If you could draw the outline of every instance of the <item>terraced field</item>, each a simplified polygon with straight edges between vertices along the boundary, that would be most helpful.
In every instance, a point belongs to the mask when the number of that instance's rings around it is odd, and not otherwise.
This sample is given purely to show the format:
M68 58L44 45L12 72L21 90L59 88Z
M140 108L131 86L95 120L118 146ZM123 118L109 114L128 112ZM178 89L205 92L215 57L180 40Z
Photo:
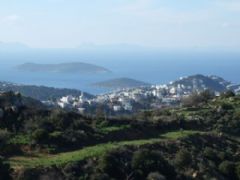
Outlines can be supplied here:
M104 144L100 144L93 146L84 148L76 151L61 153L53 155L47 154L42 154L34 156L35 155L27 156L18 156L9 158L9 160L10 164L13 169L30 168L39 167L48 167L54 165L59 166L72 162L80 161L88 158L101 156L102 155L108 151L119 147L128 145L133 146L140 146L146 144L153 144L161 141L168 140L172 140L189 136L190 135L198 133L202 133L203 132L195 131L177 131L173 132L170 132L160 135L159 138L147 139L137 140L127 141L115 142L111 142Z

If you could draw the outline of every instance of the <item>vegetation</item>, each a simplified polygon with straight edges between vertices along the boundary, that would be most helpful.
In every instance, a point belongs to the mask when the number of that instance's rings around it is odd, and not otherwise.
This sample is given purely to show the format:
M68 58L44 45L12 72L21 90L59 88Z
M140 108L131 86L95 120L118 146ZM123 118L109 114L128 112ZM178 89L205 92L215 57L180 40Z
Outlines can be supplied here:
M48 155L39 153L30 155L22 156L15 156L10 158L10 164L15 167L23 166L28 168L31 167L31 168L40 166L45 167L51 166L54 165L60 166L68 163L71 162L82 160L92 157L96 157L100 156L104 154L110 150L129 145L138 146L146 144L153 144L160 141L165 140L161 138L154 138L152 139L145 139L129 141L124 141L112 143L99 144L94 146L87 147L76 151L66 152L61 153L52 155ZM181 134L176 132L168 133L167 132L166 136L174 137L170 134L174 134L175 139L186 137L187 135L192 134L199 133L197 132L189 132L187 131ZM175 135L178 134L178 136ZM164 134L163 137L165 137Z
M180 107L145 111L135 115L108 119L99 117L86 117L74 112L68 112L58 109L48 109L31 99L27 99L18 94L10 92L0 95L0 168L1 178L8 179L93 179L131 179L135 180L150 179L240 179L240 96L227 92L218 97L213 97L209 91L191 96L193 104Z
M46 101L50 99L54 100L70 94L74 96L79 96L83 93L81 91L72 89L62 89L50 87L43 86L25 85L17 85L13 83L0 82L0 91L12 91L19 92L23 95L29 97L42 101ZM85 93L85 97L86 96L90 98L95 96Z

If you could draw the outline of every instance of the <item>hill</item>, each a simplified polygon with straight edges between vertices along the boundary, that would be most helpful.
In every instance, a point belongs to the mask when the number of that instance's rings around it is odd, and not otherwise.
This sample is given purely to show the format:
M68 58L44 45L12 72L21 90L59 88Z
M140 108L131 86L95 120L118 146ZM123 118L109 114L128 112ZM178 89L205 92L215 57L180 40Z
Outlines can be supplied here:
M150 86L150 84L140 81L128 78L116 78L118 79L113 79L97 83L93 84L94 86L106 88L119 89L128 88L141 87L146 86Z
M70 63L52 64L43 64L31 63L27 63L19 65L16 67L17 69L22 71L37 72L42 72L61 73L107 73L111 72L111 71L103 67L91 64L79 62L74 62Z
M206 76L199 74L190 76L186 77L183 77L178 80L171 82L168 85L169 88L173 88L179 91L184 91L182 92L190 93L196 91L200 91L198 92L208 89L214 92L219 92L219 93L223 92L227 90L232 90L236 92L238 91L239 87L239 85L232 85L231 82L227 81L220 77L216 76Z
M1 109L5 109L9 108L12 109L12 112L17 111L15 110L24 107L32 108L37 109L46 109L46 106L44 105L39 101L35 99L29 97L25 97L20 94L20 93L10 91L8 92L0 93L0 107Z
M21 105L22 97L18 94L6 93L0 95L0 108L1 112L0 121L0 164L1 176L6 178L10 174L15 179L114 179L119 180L130 176L132 180L151 179L236 179L240 178L240 166L239 141L240 129L239 122L240 96L227 94L209 99L199 106L189 107L170 108L157 110L144 111L133 116L114 118L85 117L77 113L64 111L57 109L37 109L34 104L30 107ZM18 106L18 110L12 106Z
M71 95L76 96L80 96L82 93L83 92L79 90L69 89L64 89L49 87L43 86L25 85L12 83L6 82L0 82L0 91L4 92L8 91L12 91L21 93L22 95L36 99L42 101L46 101L50 99L55 99L60 98L64 96ZM85 93L86 96L90 98L92 98L95 96Z

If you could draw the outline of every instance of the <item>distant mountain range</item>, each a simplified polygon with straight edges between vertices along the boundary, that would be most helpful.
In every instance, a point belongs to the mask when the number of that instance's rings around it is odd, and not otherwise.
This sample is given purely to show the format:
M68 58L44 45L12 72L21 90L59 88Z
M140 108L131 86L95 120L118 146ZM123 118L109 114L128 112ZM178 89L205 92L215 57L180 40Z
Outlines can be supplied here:
M150 86L150 84L145 82L139 81L134 79L126 78L115 78L117 79L113 79L97 83L93 84L93 86L104 88L118 89L129 88L141 87L146 86Z
M73 63L69 63L51 64L43 64L31 63L27 63L19 65L16 67L17 69L22 71L37 72L44 72L63 73L110 73L111 71L106 68L99 66L91 64L80 62L71 62Z

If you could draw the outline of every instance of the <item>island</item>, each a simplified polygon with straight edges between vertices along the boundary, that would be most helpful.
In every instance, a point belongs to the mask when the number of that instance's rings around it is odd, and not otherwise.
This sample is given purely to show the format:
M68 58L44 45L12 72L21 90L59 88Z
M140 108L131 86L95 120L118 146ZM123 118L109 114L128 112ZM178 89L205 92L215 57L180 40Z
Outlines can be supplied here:
M150 84L145 82L139 81L134 79L128 78L115 78L117 79L113 79L109 80L96 83L93 84L93 86L103 88L120 89L127 88L142 87L146 86L150 86Z
M17 71L18 70L32 72L42 72L61 73L90 73L88 74L95 73L110 73L111 71L106 68L96 65L87 63L79 62L73 62L69 63L51 64L44 64L30 63L26 63L16 66Z

